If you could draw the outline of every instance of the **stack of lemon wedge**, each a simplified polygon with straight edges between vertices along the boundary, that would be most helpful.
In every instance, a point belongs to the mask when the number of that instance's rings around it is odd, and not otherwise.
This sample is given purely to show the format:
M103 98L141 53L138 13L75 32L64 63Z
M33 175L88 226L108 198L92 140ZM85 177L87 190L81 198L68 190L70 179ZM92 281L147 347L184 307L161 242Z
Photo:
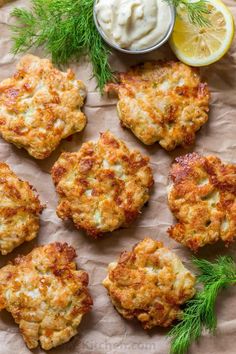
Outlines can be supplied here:
M187 64L193 66L203 66L211 64L218 60L227 52L231 45L234 35L234 22L233 17L230 11L221 0L207 0L206 5L210 13L206 15L209 25L204 27L195 25L190 22L187 12L184 8L179 8L174 28L170 41L170 45L178 59Z

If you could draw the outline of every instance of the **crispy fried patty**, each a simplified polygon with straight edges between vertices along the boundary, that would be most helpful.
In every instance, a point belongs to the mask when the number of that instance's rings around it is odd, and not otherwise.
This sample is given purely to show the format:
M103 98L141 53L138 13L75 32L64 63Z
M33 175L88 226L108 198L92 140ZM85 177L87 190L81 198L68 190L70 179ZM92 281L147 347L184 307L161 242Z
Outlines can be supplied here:
M169 234L172 238L195 251L200 247L221 240L228 244L234 240L236 236L236 165L222 163L220 159L215 156L209 156L205 157L195 153L176 158L171 169L170 176L172 184L170 188L168 197L170 209L178 220L177 224L172 226L169 230Z
M0 251L4 256L25 241L30 241L36 237L39 229L39 215L44 207L40 203L38 196L34 192L32 187L28 182L20 180L11 170L7 164L0 162Z
M61 140L74 133L81 131L85 126L86 122L86 118L80 109L83 105L86 93L84 84L80 81L75 79L74 73L69 69L66 74L53 67L52 63L47 59L41 59L31 55L27 55L20 60L17 67L17 71L13 77L5 80L0 83L0 133L5 140L14 144L20 148L25 148L29 154L38 159L43 159L49 156L58 145Z
M117 106L119 117L123 126L130 128L135 135L145 144L149 145L158 142L161 146L167 150L172 150L179 145L186 146L192 144L195 139L195 133L208 119L209 90L206 83L201 83L199 74L197 68L192 68L180 62L168 61L158 61L154 62L147 62L132 68L127 73L120 73L119 78L119 83L116 84L112 83L107 85L106 92L113 92L118 93L119 101Z
M63 219L72 219L77 227L86 230L91 236L96 237L102 234L130 224L138 215L141 211L142 206L148 201L150 189L153 183L153 178L148 157L143 156L137 151L130 151L124 143L109 132L102 133L98 142L90 142L84 143L78 152L68 153L63 153L55 164L52 170L52 177L59 195L59 204L57 210L58 216Z
M117 310L124 318L129 319L137 318L145 329L150 329L155 326L168 327L181 313L180 305L193 296L195 292L195 278L183 265L180 259L172 252L168 249L164 247L162 243L148 238L146 238L135 246L131 252L126 251L121 254L118 262L110 263L108 267L108 274L103 284L107 289L113 304Z
M81 270L76 270L76 265L73 260L76 255L75 250L66 244L55 243L35 248L32 252L25 256L20 256L15 259L13 263L6 266L0 269L0 309L5 309L11 313L19 327L27 346L31 349L36 348L40 342L43 349L48 350L68 341L72 337L76 335L78 331L77 327L80 323L83 315L91 309L92 301L87 289L88 281L88 277L87 273Z

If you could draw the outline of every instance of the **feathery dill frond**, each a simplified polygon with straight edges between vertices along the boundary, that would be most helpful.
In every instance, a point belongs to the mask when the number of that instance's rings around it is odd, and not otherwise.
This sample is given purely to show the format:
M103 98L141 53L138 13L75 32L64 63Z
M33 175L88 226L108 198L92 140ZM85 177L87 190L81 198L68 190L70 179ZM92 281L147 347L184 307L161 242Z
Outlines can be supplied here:
M207 0L190 1L188 0L163 0L170 3L177 9L177 13L178 13L178 9L181 8L185 9L188 15L190 22L196 25L201 27L204 26L209 26L210 24L208 19L206 15L210 13L207 7Z
M109 50L97 30L93 20L93 8L94 0L32 0L32 10L28 10L23 8L15 8L11 15L17 19L17 24L11 27L13 34L12 38L14 43L12 49L13 53L25 52L34 47L43 47L45 51L51 54L53 62L57 64L64 64L73 59L80 59L83 55L88 55L93 65L93 73L97 80L98 85L101 91L108 80L111 81L114 77L110 67L108 59L109 55Z
M168 335L171 339L171 347L170 354L185 354L187 351L191 343L197 340L201 335L204 328L208 330L213 334L217 325L217 320L215 312L215 305L218 294L222 289L231 285L236 284L236 265L233 259L227 255L216 259L216 261L212 262L202 259L193 258L194 265L198 268L199 274L197 277L197 282L203 285L203 288L196 293L195 297L187 302L182 315L181 321L171 329Z

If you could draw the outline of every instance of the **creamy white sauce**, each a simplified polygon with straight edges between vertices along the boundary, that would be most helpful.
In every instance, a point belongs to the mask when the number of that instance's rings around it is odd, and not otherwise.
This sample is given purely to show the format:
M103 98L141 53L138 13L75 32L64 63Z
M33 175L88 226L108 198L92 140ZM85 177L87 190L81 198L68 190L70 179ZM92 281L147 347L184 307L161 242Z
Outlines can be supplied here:
M97 21L105 35L114 43L120 47L123 48L135 50L148 48L154 45L164 38L171 24L171 9L167 2L160 0L98 0L95 6L95 10Z

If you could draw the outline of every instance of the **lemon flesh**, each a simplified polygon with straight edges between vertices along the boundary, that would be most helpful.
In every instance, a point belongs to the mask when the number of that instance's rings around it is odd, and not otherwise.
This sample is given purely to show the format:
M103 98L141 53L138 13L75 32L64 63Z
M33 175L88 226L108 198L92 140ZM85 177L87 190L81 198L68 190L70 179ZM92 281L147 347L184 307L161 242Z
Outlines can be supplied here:
M210 24L209 26L202 27L192 24L189 20L187 13L185 9L179 9L173 32L169 42L171 47L178 59L187 64L193 66L201 66L208 65L217 61L227 52L231 45L234 35L234 22L233 17L229 9L225 6L223 2L219 0L208 0L207 5L209 12L206 16Z

